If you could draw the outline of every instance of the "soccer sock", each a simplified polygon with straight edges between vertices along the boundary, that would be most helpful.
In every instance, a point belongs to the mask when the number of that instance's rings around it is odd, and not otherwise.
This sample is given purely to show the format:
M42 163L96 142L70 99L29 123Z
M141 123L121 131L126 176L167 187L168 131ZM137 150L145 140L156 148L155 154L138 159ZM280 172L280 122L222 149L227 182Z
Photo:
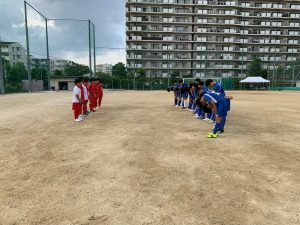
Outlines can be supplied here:
M175 105L177 105L178 100L179 99L175 98Z
M189 102L188 109L191 109L192 107L192 102Z
M203 112L204 111L200 108L197 113L198 116L201 117L202 117Z
M224 131L224 129L226 122L226 117L223 117L221 123L220 130Z
M214 127L213 132L215 135L220 129L221 123L217 122Z
M207 118L210 119L212 115L212 113L207 113Z
M183 107L186 107L186 100L183 100Z
M181 100L178 100L177 104L178 102L178 104L176 105L181 106Z
M80 115L80 111L74 110L74 118L77 119L78 119L79 115Z

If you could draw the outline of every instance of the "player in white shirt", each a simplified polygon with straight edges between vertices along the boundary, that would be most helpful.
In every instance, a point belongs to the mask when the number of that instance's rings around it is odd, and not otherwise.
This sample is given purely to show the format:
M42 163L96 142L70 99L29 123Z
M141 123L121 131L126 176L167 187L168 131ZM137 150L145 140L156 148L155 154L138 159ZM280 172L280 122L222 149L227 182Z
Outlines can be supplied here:
M72 109L74 112L74 122L80 122L83 120L78 116L80 116L82 109L81 88L80 90L80 88L82 85L82 80L80 79L76 79L75 81L75 85L73 89L72 104Z

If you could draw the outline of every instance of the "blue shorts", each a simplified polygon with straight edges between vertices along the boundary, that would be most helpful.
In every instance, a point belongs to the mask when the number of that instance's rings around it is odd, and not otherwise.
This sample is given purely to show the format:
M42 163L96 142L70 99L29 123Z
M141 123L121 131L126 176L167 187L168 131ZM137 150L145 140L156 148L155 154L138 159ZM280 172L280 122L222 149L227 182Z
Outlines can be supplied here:
M228 112L229 110L230 112L230 99L225 99L223 100L219 102L218 101L217 108L217 113L219 117L226 117Z
M182 93L182 97L185 99L189 98L188 97L188 93L186 92L187 93Z

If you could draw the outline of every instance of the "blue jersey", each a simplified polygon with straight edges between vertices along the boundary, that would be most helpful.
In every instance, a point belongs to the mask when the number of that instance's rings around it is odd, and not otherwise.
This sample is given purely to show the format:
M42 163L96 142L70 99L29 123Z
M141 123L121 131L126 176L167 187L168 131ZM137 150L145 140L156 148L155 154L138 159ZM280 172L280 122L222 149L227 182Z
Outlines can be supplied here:
M219 93L225 96L225 92L221 84L219 83L215 83L214 88L214 92Z
M209 103L214 102L216 104L217 104L224 100L224 96L223 96L219 93L211 93L213 92L204 94L204 96L203 96L205 101Z
M219 93L208 93L210 94L205 94L203 97L206 102L209 103L214 102L217 106L217 113L219 117L225 117L227 116L227 112L230 111L230 99L226 99L225 96Z
M204 94L208 94L211 93L211 90L207 88L202 88Z
M189 94L189 98L190 100L194 100L195 99L195 95L194 91L190 91Z

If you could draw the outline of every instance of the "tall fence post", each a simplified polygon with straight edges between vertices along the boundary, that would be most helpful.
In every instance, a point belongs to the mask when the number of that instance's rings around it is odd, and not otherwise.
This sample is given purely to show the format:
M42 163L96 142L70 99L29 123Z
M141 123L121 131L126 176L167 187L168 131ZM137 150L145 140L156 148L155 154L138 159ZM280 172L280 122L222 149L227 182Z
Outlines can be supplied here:
M48 20L49 19L45 18L46 30L46 39L47 55L47 78L48 90L52 89L51 88L50 85L51 87L50 80L51 72L50 63L49 48L48 30Z
M2 92L0 92L3 96L5 93L4 79L3 66L2 56L1 45L0 47L0 91ZM1 37L0 39L0 45L1 43Z
M25 10L24 8L25 16L25 23L26 37L27 53L27 62L28 78L28 91L31 92L32 90L32 85L31 72L31 68L30 51L29 40L28 25L27 8L27 3L28 2L24 1L24 6Z

